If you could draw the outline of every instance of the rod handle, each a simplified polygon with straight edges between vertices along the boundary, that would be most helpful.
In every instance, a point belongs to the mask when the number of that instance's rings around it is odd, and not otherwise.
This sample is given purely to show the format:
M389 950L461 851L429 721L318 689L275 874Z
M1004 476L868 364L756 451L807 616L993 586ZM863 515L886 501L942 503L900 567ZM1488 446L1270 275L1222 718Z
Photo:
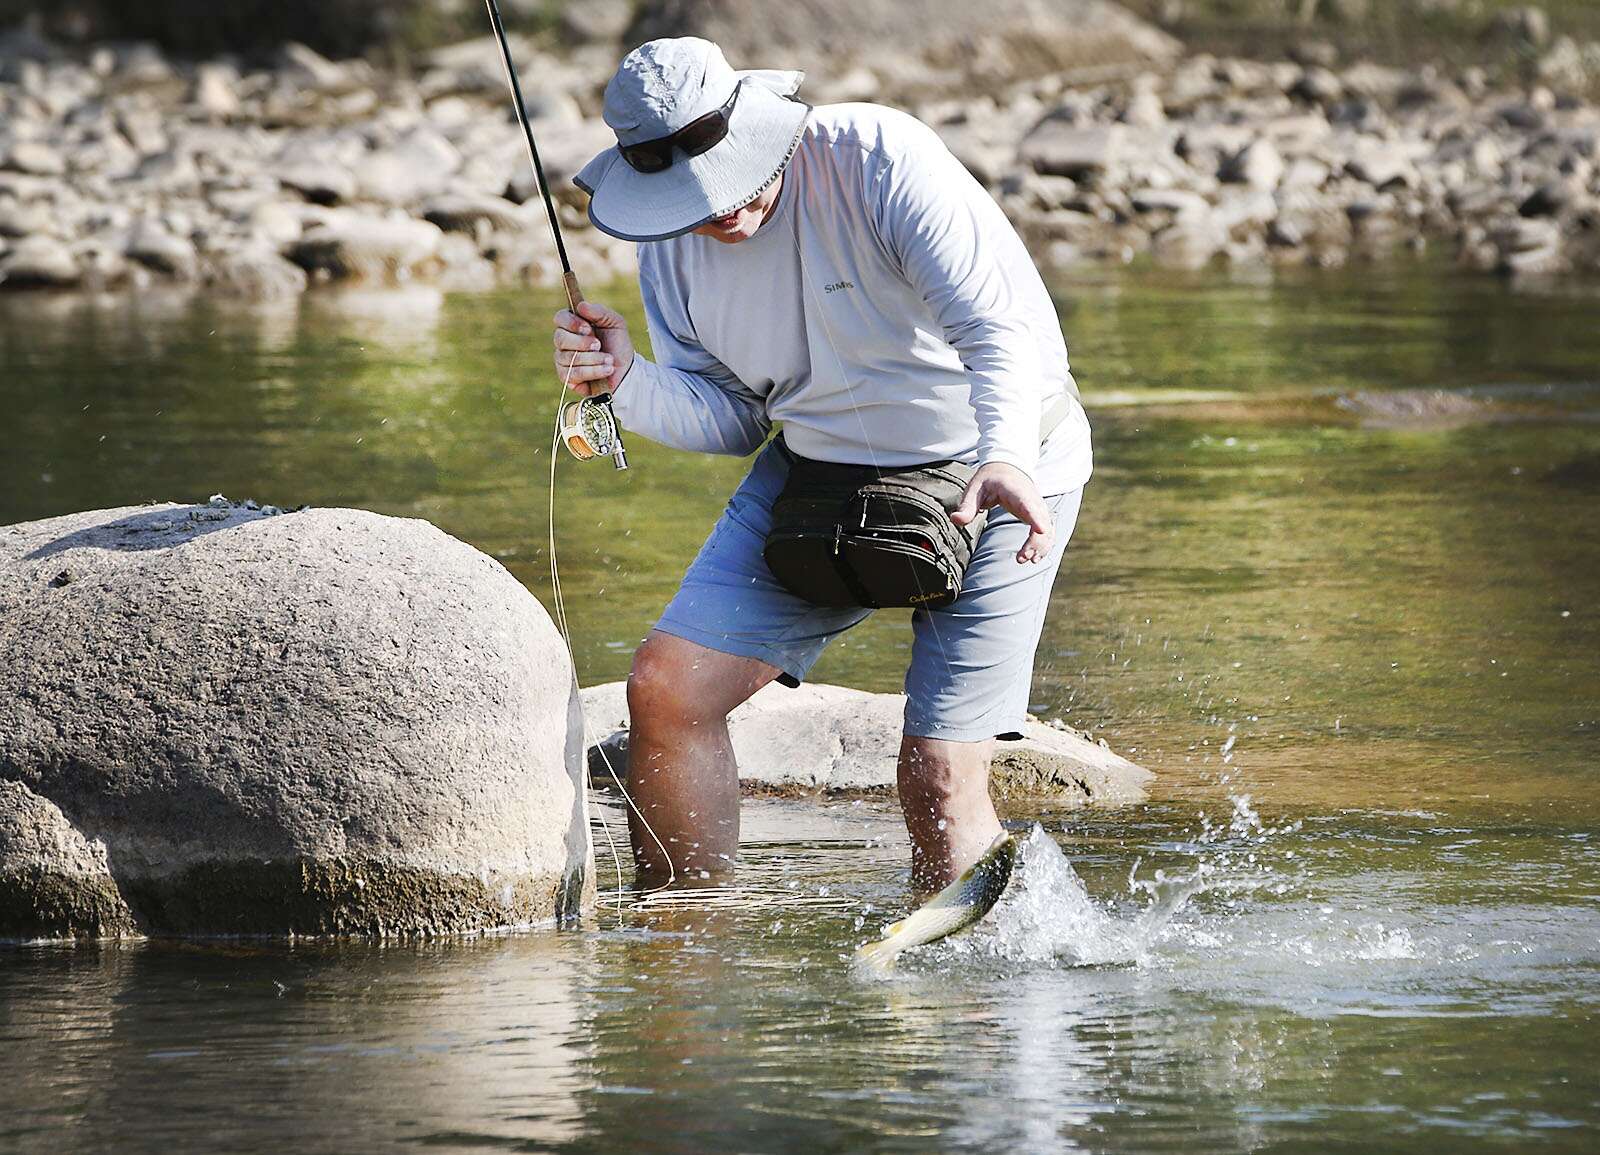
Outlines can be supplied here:
M576 316L578 308L584 299L578 280L577 275L574 271L570 270L563 273L562 281L570 309Z

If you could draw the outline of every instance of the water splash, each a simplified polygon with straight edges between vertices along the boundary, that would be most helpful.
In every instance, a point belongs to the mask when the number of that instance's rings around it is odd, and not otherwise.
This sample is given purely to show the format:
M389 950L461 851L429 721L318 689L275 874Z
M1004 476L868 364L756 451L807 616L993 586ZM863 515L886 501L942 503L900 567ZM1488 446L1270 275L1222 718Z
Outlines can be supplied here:
M1209 892L1224 895L1224 908L1244 895L1265 891L1282 895L1295 882L1264 849L1270 841L1299 830L1298 822L1273 827L1264 823L1246 795L1234 797L1228 822L1219 825L1203 818L1201 832L1190 844L1196 859L1190 868L1172 873L1159 869L1141 878L1137 860L1129 873L1126 896L1095 900L1058 844L1036 823L1024 840L1022 856L1012 885L988 917L971 934L950 939L926 952L933 959L983 958L1071 966L1143 965L1179 925L1180 916L1196 896Z

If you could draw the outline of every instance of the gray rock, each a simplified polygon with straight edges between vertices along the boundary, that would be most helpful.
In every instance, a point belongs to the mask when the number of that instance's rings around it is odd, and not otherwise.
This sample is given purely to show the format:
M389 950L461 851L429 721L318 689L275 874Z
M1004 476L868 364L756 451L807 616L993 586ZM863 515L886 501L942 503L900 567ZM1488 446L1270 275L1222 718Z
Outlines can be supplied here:
M148 268L181 280L192 280L197 273L198 261L196 250L192 242L173 233L156 221L146 218L137 225L130 236L125 252L128 258Z
M307 161L290 162L277 170L275 175L282 185L298 193L312 203L323 205L335 205L354 199L358 188L355 176L347 169L334 163Z
M1490 27L1491 34L1513 46L1539 47L1547 43L1550 37L1550 24L1548 14L1539 6L1525 5L1504 10L1495 15Z
M581 5L563 6L559 20L563 42L615 44L622 40L634 17L634 4L629 0L587 0Z
M20 782L0 779L0 940L59 939L63 938L110 939L136 934L132 914L112 879L104 842L87 839L54 804L32 792Z
M34 140L20 140L13 143L7 151L2 167L13 171L40 176L60 176L66 172L66 161L58 150L43 142Z
M68 287L77 284L82 276L77 262L64 244L55 238L43 236L34 236L22 239L0 258L0 289Z
M230 66L213 63L203 63L197 68L190 94L190 102L206 114L221 118L232 118L240 112L241 104L236 88L239 79L237 71Z
M289 259L309 272L335 278L378 279L406 279L437 255L443 234L436 225L400 215L380 217L348 209L325 209L320 220L308 226L286 253Z
M1211 209L1210 203L1203 197L1191 191L1176 189L1141 189L1131 193L1130 200L1131 206L1140 214L1166 214L1170 219L1201 220L1210 215Z
M1024 139L1019 158L1038 173L1079 179L1092 178L1105 174L1119 159L1125 134L1120 125L1079 126L1054 118L1044 121Z
M1275 146L1269 140L1257 139L1223 163L1219 170L1219 179L1229 183L1242 183L1256 189L1271 191L1277 187L1285 172L1285 163Z
M203 279L208 288L222 295L253 300L272 300L295 296L304 291L308 284L308 276L303 269L285 259L274 249L265 244L256 244L241 249L209 255L204 266Z
M406 206L442 193L450 186L451 178L462 166L462 158L459 152L447 139L430 129L421 128L412 132L394 146L371 154L355 170L357 196L386 205Z
M1414 188L1418 181L1418 174L1410 158L1404 150L1396 144L1380 141L1364 141L1346 166L1346 171L1355 178L1379 190L1398 185Z
M481 226L497 231L517 231L527 226L520 207L501 197L471 193L451 193L429 200L424 207L422 217L447 232L473 232Z
M1151 257L1157 264L1167 268L1196 269L1204 267L1223 250L1228 241L1227 231L1216 222L1209 220L1178 220L1151 238Z
M1325 67L1313 66L1305 69L1289 89L1289 94L1307 102L1326 106L1340 99L1344 94L1344 87L1338 76Z
M582 731L564 646L540 606L499 564L427 524L347 509L276 514L214 499L209 504L105 510L0 528L0 900L5 935L151 933L427 935L473 932L573 914L593 896L593 870L582 788Z
M875 694L843 687L807 683L795 689L772 684L730 714L729 725L742 782L759 787L851 791L893 788L905 703L904 695ZM1072 730L1030 720L1023 741L998 743L991 765L991 786L998 795L1041 798L1072 805L1114 805L1144 800L1151 773ZM602 745L618 775L626 772L619 735L628 726L624 682L613 682L585 689L581 694L589 734L609 736ZM590 780L601 787L612 783L603 761L591 746L589 757Z
M279 51L277 63L279 75L299 87L334 92L347 91L359 84L360 78L352 65L333 62L302 43L290 42L283 45Z

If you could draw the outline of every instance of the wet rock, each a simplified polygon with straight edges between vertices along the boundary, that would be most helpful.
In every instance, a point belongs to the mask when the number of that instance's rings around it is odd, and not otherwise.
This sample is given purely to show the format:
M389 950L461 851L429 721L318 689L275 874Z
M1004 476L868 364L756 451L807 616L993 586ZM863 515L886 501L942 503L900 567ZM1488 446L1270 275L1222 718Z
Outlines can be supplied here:
M0 258L0 289L68 287L77 284L81 277L81 270L67 247L56 238L41 236L23 238Z
M883 790L893 788L905 706L904 695L870 693L836 686L809 683L793 689L774 684L763 689L730 715L729 726L742 783L753 786L818 790ZM1074 731L1030 719L1022 742L998 742L991 764L991 787L997 795L1048 799L1069 805L1116 805L1143 800L1151 773ZM619 776L626 773L625 745L617 734L628 726L624 682L615 682L584 689L582 699L589 733L610 735L603 745L589 748L589 773L596 787L613 784L598 750L603 748Z
M379 217L353 210L335 209L324 211L319 221L309 225L285 255L309 273L337 279L406 279L437 255L443 234L436 225L401 215Z
M1285 164L1276 147L1269 141L1257 139L1223 163L1218 172L1219 179L1229 183L1243 183L1253 188L1271 191L1277 187L1285 172Z
M0 528L0 814L0 934L97 937L102 934L422 935L467 933L572 915L593 899L593 869L582 789L582 731L564 645L535 599L497 563L424 522L343 509L274 514L217 499L203 506L150 506L100 511Z

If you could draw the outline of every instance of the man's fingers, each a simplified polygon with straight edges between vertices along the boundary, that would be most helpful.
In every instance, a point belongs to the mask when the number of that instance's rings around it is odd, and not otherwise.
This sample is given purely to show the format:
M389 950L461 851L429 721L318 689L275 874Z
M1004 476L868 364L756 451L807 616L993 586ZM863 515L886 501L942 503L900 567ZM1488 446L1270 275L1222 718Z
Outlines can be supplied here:
M600 350L601 342L593 336L582 335L560 329L554 331L553 340L555 347L560 350L583 351Z
M601 380L608 380L613 375L614 367L610 365L576 365L568 367L560 367L560 373L563 381L568 384L580 383Z
M586 321L569 310L561 309L554 316L554 323L557 329L586 336L592 334L592 328Z
M1031 532L1023 547L1016 556L1019 563L1033 563L1041 561L1050 554L1053 542L1053 533L1048 530L1042 532L1036 530Z
M594 322L602 327L612 327L621 320L620 314L604 306L588 301L583 301L578 304L578 312L581 317L589 321Z
M966 525L975 518L980 508L987 508L984 503L988 500L987 485L976 478L969 482L956 507L950 514L951 521L958 525Z
M555 362L558 369L563 371L574 366L604 365L609 367L614 366L614 359L611 354L597 351L570 352L564 351L558 351L555 357Z

